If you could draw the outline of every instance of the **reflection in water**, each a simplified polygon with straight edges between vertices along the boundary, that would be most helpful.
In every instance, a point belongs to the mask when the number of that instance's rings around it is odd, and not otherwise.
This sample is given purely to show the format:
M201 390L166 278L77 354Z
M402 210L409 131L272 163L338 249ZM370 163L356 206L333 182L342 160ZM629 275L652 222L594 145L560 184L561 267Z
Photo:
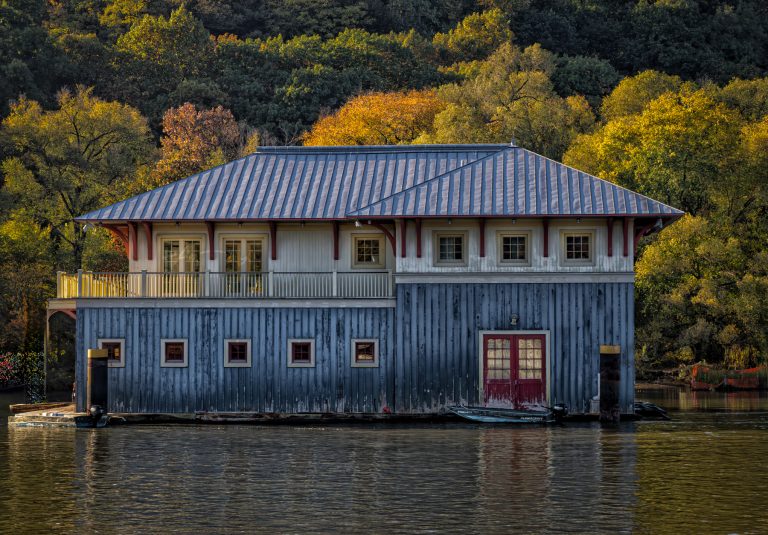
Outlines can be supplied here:
M467 531L488 533L748 532L758 532L768 525L764 488L768 470L762 461L768 453L768 413L674 412L672 422L625 423L613 428L585 423L551 427L493 428L455 424L436 426L261 427L253 426L154 426L95 430L7 428L0 423L0 532L160 532L170 530L212 532L328 532ZM765 411L768 405L758 400L757 407Z

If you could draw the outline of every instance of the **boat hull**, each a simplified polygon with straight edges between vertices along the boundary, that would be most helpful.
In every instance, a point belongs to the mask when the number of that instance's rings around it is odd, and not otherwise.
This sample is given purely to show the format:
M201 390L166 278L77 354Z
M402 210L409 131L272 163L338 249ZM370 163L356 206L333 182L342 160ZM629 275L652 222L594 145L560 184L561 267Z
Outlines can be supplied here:
M540 424L555 422L554 412L548 410L544 411L534 411L511 409L480 407L447 407L450 412L460 417L474 422L494 424Z

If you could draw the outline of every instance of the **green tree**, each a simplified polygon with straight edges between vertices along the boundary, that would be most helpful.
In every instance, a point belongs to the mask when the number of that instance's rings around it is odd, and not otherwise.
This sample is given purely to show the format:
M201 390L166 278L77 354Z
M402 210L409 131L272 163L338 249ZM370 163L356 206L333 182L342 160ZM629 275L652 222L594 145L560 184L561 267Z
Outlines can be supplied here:
M446 109L436 116L434 133L423 137L418 141L444 143L507 142L513 139L522 146L558 160L576 134L588 131L594 123L594 115L584 97L561 98L555 93L549 75L554 71L554 56L536 45L522 50L510 44L504 44L485 62L479 63L476 75L462 83L445 86L438 93L447 104Z
M470 14L454 28L445 33L436 33L433 39L433 43L444 63L448 64L475 60L484 59L503 44L512 42L513 34L509 27L507 19L501 10L493 9L485 12Z
M600 131L578 137L563 157L565 162L680 208L692 214L698 214L712 209L715 198L726 191L722 175L732 173L737 159L741 121L738 113L715 101L707 90L685 88L678 93L665 93L654 100L639 114L622 117L608 122Z
M46 111L35 101L22 99L11 108L10 115L2 122L2 131L12 145L14 153L1 163L6 190L30 219L50 234L60 266L71 269L81 268L85 239L85 232L73 219L117 199L140 167L147 165L152 153L146 121L137 110L116 102L106 102L93 96L91 90L79 88L75 94L64 91L58 95L58 109Z
M173 11L169 17L145 15L124 34L119 37L116 44L115 68L118 74L114 82L113 91L129 103L139 108L149 116L154 125L158 126L163 111L171 104L168 95L174 92L183 81L205 78L210 71L210 63L213 52L213 45L208 32L186 8L182 7Z
M602 117L609 121L621 117L640 113L652 101L664 93L678 91L682 84L681 78L650 70L646 70L632 77L627 77L620 81L610 94L605 97L602 102L601 113Z
M594 109L599 108L601 101L616 85L620 79L619 74L608 61L593 57L578 56L574 57L567 56L556 59L556 68L552 75L552 81L556 92L563 97L575 95L583 95Z

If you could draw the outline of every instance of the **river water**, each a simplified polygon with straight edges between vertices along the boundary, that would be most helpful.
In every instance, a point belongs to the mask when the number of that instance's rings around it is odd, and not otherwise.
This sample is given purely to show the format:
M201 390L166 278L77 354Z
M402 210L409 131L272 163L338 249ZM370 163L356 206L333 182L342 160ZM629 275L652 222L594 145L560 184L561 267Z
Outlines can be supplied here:
M768 397L764 394L702 394L673 389L639 391L638 396L671 409L672 421L627 422L610 428L587 422L548 427L486 427L459 424L421 425L273 426L134 426L99 430L7 428L4 412L0 413L0 533L165 533L306 532L637 533L768 533ZM11 400L0 394L3 412Z

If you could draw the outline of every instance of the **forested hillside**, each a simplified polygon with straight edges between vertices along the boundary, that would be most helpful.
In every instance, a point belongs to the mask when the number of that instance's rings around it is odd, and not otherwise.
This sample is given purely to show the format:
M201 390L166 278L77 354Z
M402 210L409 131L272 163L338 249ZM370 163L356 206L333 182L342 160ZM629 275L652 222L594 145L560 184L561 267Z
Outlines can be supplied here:
M53 295L56 270L125 270L124 255L105 233L84 230L73 223L74 216L247 153L258 145L516 142L520 145L684 209L690 216L643 244L638 262L638 365L641 372L703 360L739 367L768 360L768 3L760 0L193 0L0 0L0 351L40 350L44 326L44 301Z

